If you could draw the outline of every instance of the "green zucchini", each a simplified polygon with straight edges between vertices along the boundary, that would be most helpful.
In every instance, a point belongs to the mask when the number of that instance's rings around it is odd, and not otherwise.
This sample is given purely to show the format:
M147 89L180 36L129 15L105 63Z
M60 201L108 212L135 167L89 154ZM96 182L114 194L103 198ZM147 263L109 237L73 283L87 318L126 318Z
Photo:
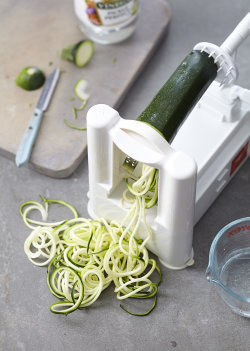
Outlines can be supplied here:
M93 55L94 51L94 46L93 41L89 40L83 40L76 44L72 52L76 66L80 67L84 67L91 59Z
M209 57L207 53L193 50L183 61L165 84L156 95L147 107L136 120L138 120L149 124L161 133L169 143L173 138L178 128L203 94L215 78L217 74L217 66L214 62L213 58Z
M93 41L89 40L82 40L74 45L70 45L63 49L61 53L61 58L71 62L75 63L76 66L80 67L84 67L91 59L93 55L94 51L94 46Z

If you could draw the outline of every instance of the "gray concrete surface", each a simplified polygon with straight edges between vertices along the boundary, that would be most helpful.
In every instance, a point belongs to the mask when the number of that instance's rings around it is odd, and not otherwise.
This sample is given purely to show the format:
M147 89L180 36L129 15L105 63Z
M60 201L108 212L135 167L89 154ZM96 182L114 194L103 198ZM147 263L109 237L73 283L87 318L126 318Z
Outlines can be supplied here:
M208 261L208 252L214 236L221 227L233 220L250 214L250 159L247 162L196 226L194 230L195 265L183 271L170 271L162 266L163 280L160 290L157 307L152 314L144 318L130 316L121 310L111 286L103 295L94 306L85 311L79 311L67 316L54 315L49 310L49 306L54 300L46 285L44 269L32 266L23 253L23 243L29 232L23 224L18 212L19 205L26 200L38 200L40 193L48 197L64 199L75 205L82 216L88 216L86 210L88 183L87 158L69 179L56 180L36 173L26 167L17 169L13 162L0 157L0 241L1 245L0 258L0 351L66 350L77 350L92 351L103 350L184 351L248 351L250 347L249 320L233 313L221 300L214 286L206 281L204 274ZM186 54L190 51L194 44L200 41L209 41L219 44L238 22L250 9L249 0L229 1L209 0L170 0L173 16L167 37L135 84L119 109L121 114L127 118L135 118L142 110ZM237 60L240 70L239 83L250 89L250 38L239 51Z

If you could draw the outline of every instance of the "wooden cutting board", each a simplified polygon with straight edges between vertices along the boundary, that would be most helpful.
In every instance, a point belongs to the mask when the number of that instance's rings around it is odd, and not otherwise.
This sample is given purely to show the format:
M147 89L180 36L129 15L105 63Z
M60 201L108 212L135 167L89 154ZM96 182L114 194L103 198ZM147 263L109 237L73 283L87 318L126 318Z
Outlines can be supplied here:
M0 37L1 77L0 84L1 88L0 101L0 154L13 160L35 106L41 93L41 89L31 92L25 91L15 85L15 79L22 68L31 65L37 66L48 75L58 65L63 71L49 107L44 115L42 123L31 157L30 162L26 167L30 167L41 173L52 177L61 178L69 176L77 167L85 156L87 147L86 132L71 129L64 122L64 118L76 125L82 126L86 125L86 113L89 108L98 103L105 103L116 109L130 87L147 62L164 35L170 19L170 10L165 0L141 0L141 10L136 30L133 36L124 42L114 45L103 45L95 44L95 53L90 63L83 68L79 68L69 62L63 61L60 57L61 48L85 38L78 28L73 8L73 1L65 0L24 0L20 1L10 0L0 2ZM79 112L77 120L73 120L72 106L80 106L81 102L76 98L73 102L68 99L75 96L73 89L76 82L83 77L89 82L91 96L84 110Z

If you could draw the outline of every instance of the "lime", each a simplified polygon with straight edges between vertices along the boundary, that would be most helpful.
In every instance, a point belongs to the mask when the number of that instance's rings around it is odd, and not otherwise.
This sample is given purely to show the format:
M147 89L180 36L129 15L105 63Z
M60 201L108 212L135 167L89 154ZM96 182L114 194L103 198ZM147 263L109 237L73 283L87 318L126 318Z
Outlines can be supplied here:
M44 73L38 68L34 66L29 66L24 68L23 68L15 80L17 85L26 90L34 90L40 88L44 83L46 78L45 77Z

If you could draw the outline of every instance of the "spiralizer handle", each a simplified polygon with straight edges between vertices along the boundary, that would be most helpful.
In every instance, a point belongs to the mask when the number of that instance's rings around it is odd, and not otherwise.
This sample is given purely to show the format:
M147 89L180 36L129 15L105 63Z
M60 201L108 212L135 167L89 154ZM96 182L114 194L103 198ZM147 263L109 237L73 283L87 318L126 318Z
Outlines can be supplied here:
M228 36L226 40L222 43L221 48L226 51L229 55L232 55L237 49L240 45L250 34L250 11L236 27L232 33Z

